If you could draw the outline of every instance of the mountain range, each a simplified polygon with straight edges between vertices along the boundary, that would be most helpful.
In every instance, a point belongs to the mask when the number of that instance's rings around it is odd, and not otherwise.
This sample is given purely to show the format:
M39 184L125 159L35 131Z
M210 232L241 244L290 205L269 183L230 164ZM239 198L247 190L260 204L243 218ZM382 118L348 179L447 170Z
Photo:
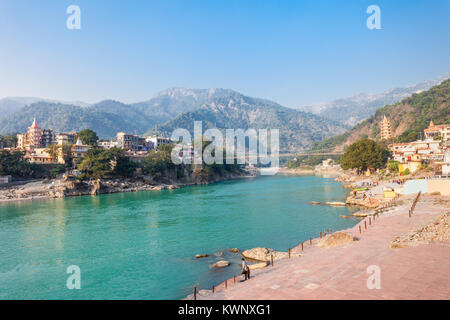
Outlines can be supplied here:
M194 120L203 120L203 130L215 127L219 129L249 129L280 129L280 151L306 150L320 141L344 133L355 121L359 122L373 115L378 106L422 90L440 80L436 79L421 83L410 87L390 90L381 94L362 94L319 105L297 109L284 107L273 101L250 97L229 89L198 89L172 88L162 91L149 100L128 104L112 100L106 100L93 104L78 102L67 102L48 99L21 97L0 99L0 134L10 134L25 132L35 117L41 128L51 128L57 132L79 131L87 128L96 131L100 138L112 138L120 131L141 135L155 133L161 133L169 136L175 128L185 128L192 131Z
M105 100L98 103L82 107L77 105L50 101L41 101L32 103L0 117L0 134L8 133L25 132L35 117L41 128L52 128L55 132L77 131L88 128L94 130L102 138L112 138L120 131L137 134L161 133L170 136L173 129L178 128L192 129L194 120L202 120L204 130L214 127L221 129L276 128L280 130L280 147L282 151L302 150L310 147L314 142L344 132L345 128L341 124L325 120L319 116L284 107L272 101L249 97L235 91L227 89L196 89L172 88L161 92L152 99L140 103L126 104L112 100Z
M434 79L421 82L417 84L405 87L391 89L381 93L361 93L345 98L343 98L328 102L320 103L309 106L298 107L297 109L315 114L341 123L347 126L351 127L370 117L380 108L400 101L405 98L410 96L415 93L419 93L425 91L447 79L450 77L450 69L446 75Z

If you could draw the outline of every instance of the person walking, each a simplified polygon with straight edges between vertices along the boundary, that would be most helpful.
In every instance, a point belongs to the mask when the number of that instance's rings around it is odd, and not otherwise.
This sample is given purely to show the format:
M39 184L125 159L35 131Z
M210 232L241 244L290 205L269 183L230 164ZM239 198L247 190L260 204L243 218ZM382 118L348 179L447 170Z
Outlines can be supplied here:
M241 265L242 269L242 273L244 276L244 281L248 279L250 279L250 271L248 266L244 258L242 258L242 262Z

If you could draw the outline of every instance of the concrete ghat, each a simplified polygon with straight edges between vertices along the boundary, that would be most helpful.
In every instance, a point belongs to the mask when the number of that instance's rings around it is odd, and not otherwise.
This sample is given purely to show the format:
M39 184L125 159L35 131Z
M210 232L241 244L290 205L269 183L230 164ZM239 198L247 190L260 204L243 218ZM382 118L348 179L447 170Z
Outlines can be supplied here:
M367 218L354 227L344 231L360 239L339 247L327 248L318 248L316 238L311 246L305 241L303 253L299 245L292 252L304 254L299 257L277 261L274 265L254 272L251 280L233 283L233 279L228 280L226 289L225 282L216 287L214 294L197 295L197 299L450 299L450 243L434 243L395 249L390 249L390 243L396 237L422 227L434 221L442 214L449 211L450 197L440 197L424 196L418 203L412 217L408 218L408 210L413 200L413 195L401 197L405 204L381 215L369 224ZM381 289L368 289L367 281L371 274L367 273L367 268L374 265L380 268ZM359 233L359 226L362 226L362 234ZM367 229L363 228L366 220Z

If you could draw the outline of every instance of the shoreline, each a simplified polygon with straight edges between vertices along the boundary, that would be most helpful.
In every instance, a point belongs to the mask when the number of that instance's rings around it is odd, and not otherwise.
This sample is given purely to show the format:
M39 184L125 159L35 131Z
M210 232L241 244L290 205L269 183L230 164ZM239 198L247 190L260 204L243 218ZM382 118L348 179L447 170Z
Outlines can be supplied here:
M86 184L94 188L69 193L62 193L55 189L63 187L66 181L63 182L62 179L43 180L35 180L28 182L22 181L21 185L5 186L0 189L0 206L5 204L14 203L27 202L35 200L45 200L66 198L86 196L94 196L102 194L108 194L149 191L171 190L198 185L207 185L226 181L242 179L248 179L257 177L257 175L250 175L247 173L240 175L230 175L209 181L202 181L201 183L191 182L186 183L180 182L170 184L166 183L149 184L141 181L132 181L129 179L101 179L87 181ZM99 183L104 187L111 182L122 185L120 187L106 188L100 187L96 189L94 184ZM22 197L13 197L9 198L4 194L18 193L26 195Z
M308 249L318 248L318 244L324 241L330 237L337 234L351 234L356 237L361 235L361 228L367 231L367 225L371 226L380 215L388 215L392 211L398 210L397 205L405 207L404 202L409 200L410 196L403 195L379 203L374 207L370 207L358 204L359 210L351 215L362 219L351 228L330 231L326 229L316 238L311 238L289 249L290 257L276 261L272 266L269 261L265 266L259 267L252 272L252 279L244 282L240 281L241 275L231 278L220 283L212 289L202 289L197 292L196 298L208 300L231 299L301 299L302 297L289 291L292 295L285 297L259 295L260 289L260 284L254 285L255 289L255 296L248 297L245 292L247 288L238 289L237 287L241 285L245 286L256 281L254 277L279 278L278 274L273 274L275 264L287 264L295 259L300 259L307 253ZM354 180L351 182L357 182L365 178L360 176L341 172L335 180L341 183L344 187L348 187L348 180ZM295 175L303 175L312 174L317 175L317 172L305 170L293 170L287 169L279 172L282 174ZM446 202L450 205L450 197L425 195ZM228 290L235 287L236 285L236 297L233 295L228 296ZM325 295L314 296L314 299L330 299L330 297ZM277 284L275 284L268 289L276 290L283 287ZM353 206L348 200L352 193L350 191L345 203L346 206ZM190 300L194 299L193 294L190 294L182 300ZM330 274L336 273L334 267L330 264ZM371 185L368 189L369 193L374 188L378 186L378 185ZM338 248L329 248L328 250L339 249ZM315 283L310 287L315 288ZM401 236L394 236L397 239ZM427 223L431 223L428 218ZM450 298L450 293L446 298ZM393 243L397 240L392 239ZM433 220L432 223L437 224ZM379 232L383 233L383 229ZM254 250L255 248L246 250ZM310 299L308 296L304 298ZM422 222L421 227L424 227ZM434 218L439 217L435 215ZM372 178L369 179L373 182ZM298 270L293 272L297 273Z
M259 268L252 272L252 278L244 282L231 278L219 284L212 290L205 289L197 291L197 299L213 300L232 299L337 299L386 299L387 296L378 297L372 296L367 292L361 293L361 283L358 284L358 292L355 296L350 292L344 292L345 296L339 296L340 292L335 290L323 291L314 291L322 285L315 283L306 284L296 292L287 284L290 280L289 273L277 272L276 264L288 269L290 263L297 260L301 262L310 250L326 259L327 254L321 253L320 250L338 251L351 246L353 243L346 244L326 249L319 248L318 244L337 234L349 234L353 236L356 242L362 239L362 235L371 228L375 227L377 221L384 219L401 220L404 228L403 232L393 232L390 246L387 251L397 248L401 248L415 245L394 244L398 239L405 238L410 239L421 230L437 224L438 220L450 215L450 197L424 194L421 199L434 200L432 205L428 204L423 211L415 216L420 216L420 220L412 230L409 226L408 209L414 199L413 195L404 195L381 201L375 207L365 206L358 203L359 210L351 215L362 219L351 228L340 230L333 230L327 234L326 230L318 237L300 243L289 251L291 256L280 260L273 264L267 263L267 267ZM346 188L353 183L369 179L373 183L372 177L368 179L357 175L341 172L335 180L339 182ZM407 290L397 292L393 286L389 293L396 299L412 299ZM328 263L328 273L325 277L338 277L336 270L336 259ZM318 273L324 274L324 269L320 262L314 260L309 262L317 268ZM386 236L387 231L378 228L379 235L372 240L377 241ZM422 294L412 297L429 299L433 297L425 290ZM273 291L273 295L261 293L262 289L261 285L267 283L267 291ZM304 175L305 170L288 170L287 173ZM440 297L446 299L450 298L450 291L443 295L442 290L437 290ZM295 274L307 274L310 270L302 269L292 271ZM444 224L444 238L448 240L448 224ZM367 191L370 192L380 184L369 184ZM286 286L279 285L277 279L282 279L286 281ZM437 268L440 264L441 257L435 255ZM423 247L427 245L433 245L433 241L426 243L418 243ZM351 206L348 200L352 193L350 192L345 202L347 206ZM183 299L188 300L193 300L193 293ZM370 253L372 247L369 243L366 254ZM359 250L352 253L357 257L361 254ZM435 203L446 203L443 207L436 206ZM284 291L281 295L275 294L277 290ZM354 276L349 275L346 280L351 281ZM356 258L351 263L361 264ZM444 246L449 247L450 243L444 241ZM432 248L437 251L446 250L440 248ZM446 279L450 279L450 270L447 274ZM386 260L384 264L389 264L391 260ZM254 294L248 296L248 290ZM416 254L411 264L416 261ZM304 268L309 268L305 261ZM286 274L285 278L279 275ZM258 280L260 276L264 280ZM426 247L422 254L426 252Z
M304 251L303 249L307 248L310 244L315 245L326 236L331 234L333 232L341 232L348 229L335 230L325 229L323 231L322 238L311 238L302 242L285 252L272 249L266 247L265 249L273 250L273 256L281 256L281 258L274 258L274 262L275 264L277 261L291 259L287 258L290 252L291 257L300 256L299 250ZM246 259L247 262L254 262L248 265L251 272L251 276L262 274L271 270L271 262L267 260L261 260L245 256L242 252L260 249L262 248L250 248L242 250L238 249L239 254ZM316 176L324 178L330 178L330 176L314 170L293 169L281 168L277 174L282 175L297 176ZM213 285L214 290L227 287L232 284L238 284L241 282L238 278L243 276L239 274L231 278L226 280L216 285L218 286ZM208 297L213 295L212 289L201 289L197 288L197 296L203 296L209 299ZM193 300L193 294L191 294L181 299L182 300ZM340 176L341 173L334 171L331 177ZM344 187L343 182L337 179L333 179L338 182ZM360 221L350 228L350 229L362 222ZM364 207L358 206L361 210ZM344 205L348 207L352 205ZM314 205L312 202L310 205Z
M412 217L408 217L408 209L415 197L409 196L401 199L407 203L380 214L373 220L365 218L352 227L334 232L328 235L308 240L291 249L291 257L274 261L274 265L253 271L251 279L243 282L231 278L215 286L214 291L202 289L197 292L197 300L234 300L325 299L448 299L450 295L448 288L450 284L450 271L444 262L450 260L448 226L445 221L442 228L448 228L437 240L430 236L425 241L416 235L434 225L445 216L448 220L450 197L425 195L419 202L419 206ZM367 287L367 279L370 275L365 271L371 265L380 266L383 278L380 290L372 290ZM320 246L336 233L351 235L355 239L347 243L329 247ZM424 275L419 281L411 272L418 270ZM193 300L193 293L183 299ZM409 291L409 287L414 287L417 291Z

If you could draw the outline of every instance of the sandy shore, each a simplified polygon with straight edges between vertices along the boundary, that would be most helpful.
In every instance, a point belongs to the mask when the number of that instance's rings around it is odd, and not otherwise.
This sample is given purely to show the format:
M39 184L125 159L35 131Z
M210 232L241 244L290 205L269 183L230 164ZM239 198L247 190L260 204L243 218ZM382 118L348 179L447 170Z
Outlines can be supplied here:
M318 247L319 239L313 239L311 246L308 241L292 250L290 259L279 260L272 266L254 271L251 279L244 282L227 280L227 289L224 282L217 286L214 294L209 290L201 290L197 295L197 299L350 299L450 299L450 248L448 214L450 210L450 197L425 195L421 197L411 218L408 213L414 196L402 196L397 205L382 213L375 220L367 218L352 228L341 231L358 239L340 246L328 248ZM367 284L374 271L370 270L379 270L379 278L380 288L369 289ZM396 246L400 239L401 246Z

